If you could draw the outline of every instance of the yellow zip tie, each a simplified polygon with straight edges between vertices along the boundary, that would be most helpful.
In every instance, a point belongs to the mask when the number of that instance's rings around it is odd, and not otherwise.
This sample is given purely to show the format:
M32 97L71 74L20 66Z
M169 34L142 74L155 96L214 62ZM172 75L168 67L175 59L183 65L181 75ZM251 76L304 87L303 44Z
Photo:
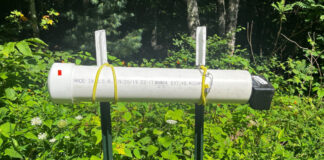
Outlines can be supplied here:
M204 105L205 106L207 102L206 97L206 89L210 87L209 86L208 84L205 84L206 77L207 71L207 67L203 66L199 66L201 67L199 68L203 70L202 80L201 93L201 100L200 104Z
M114 67L110 64L108 63L104 63L106 64L102 64L98 69L96 75L94 84L93 88L92 97L92 101L94 104L96 97L96 91L99 77L100 73L104 66L110 67L112 71L114 83L114 104L116 104L118 99L117 84L116 75Z

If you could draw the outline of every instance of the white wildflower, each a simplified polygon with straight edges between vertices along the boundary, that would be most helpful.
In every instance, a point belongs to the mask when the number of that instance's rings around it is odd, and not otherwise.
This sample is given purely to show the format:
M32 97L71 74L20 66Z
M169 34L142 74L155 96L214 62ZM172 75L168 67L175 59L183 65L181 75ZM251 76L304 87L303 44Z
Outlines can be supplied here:
M80 120L84 118L80 115L79 115L75 117L76 120Z
M47 133L39 133L38 135L38 139L43 140L45 140L47 136Z
M31 121L31 125L41 125L42 124L42 120L38 117L34 117Z
M53 138L49 140L50 143L54 143L56 140L57 139Z
M69 136L64 136L64 138L69 139L71 137Z
M175 120L166 120L166 123L173 125L177 123L177 121Z
M58 121L57 125L59 128L63 128L67 126L68 124L66 120L59 120L59 123Z

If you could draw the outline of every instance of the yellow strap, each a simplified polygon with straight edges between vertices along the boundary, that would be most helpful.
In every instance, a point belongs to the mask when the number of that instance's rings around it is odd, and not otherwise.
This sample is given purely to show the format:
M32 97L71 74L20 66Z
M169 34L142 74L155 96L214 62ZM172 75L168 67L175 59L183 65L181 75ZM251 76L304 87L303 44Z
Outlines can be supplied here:
M199 66L201 67L199 68L203 70L202 80L201 93L201 100L200 104L204 105L205 106L207 102L206 97L206 89L210 87L209 86L208 84L205 84L206 77L207 71L207 67L203 66Z
M117 84L116 75L114 67L110 64L108 63L104 63L106 64L103 64L98 68L95 79L94 86L93 85L92 100L94 104L96 97L96 91L99 77L100 73L104 66L110 67L112 71L114 83L114 104L116 104L118 99Z

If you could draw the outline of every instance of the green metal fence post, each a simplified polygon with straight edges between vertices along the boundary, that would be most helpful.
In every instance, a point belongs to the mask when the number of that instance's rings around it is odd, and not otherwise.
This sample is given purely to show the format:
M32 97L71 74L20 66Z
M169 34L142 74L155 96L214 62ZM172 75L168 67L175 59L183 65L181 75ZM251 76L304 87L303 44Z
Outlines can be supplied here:
M203 142L204 124L204 105L201 105L195 104L195 160L203 160Z
M111 124L111 120L110 107L111 106L109 102L100 102L100 108L101 120L102 138L103 152L104 160L111 160L113 159L112 144Z

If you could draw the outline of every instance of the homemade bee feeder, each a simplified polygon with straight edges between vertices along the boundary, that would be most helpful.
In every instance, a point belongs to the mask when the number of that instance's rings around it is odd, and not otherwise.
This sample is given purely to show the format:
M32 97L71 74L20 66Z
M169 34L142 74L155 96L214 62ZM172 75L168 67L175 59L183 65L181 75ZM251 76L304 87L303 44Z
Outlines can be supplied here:
M107 60L106 41L106 35L104 30L95 31L97 66L90 66L76 65L72 63L54 63L49 73L48 82L49 91L52 101L59 103L71 103L85 101L100 101L102 130L104 159L112 159L112 142L111 131L110 102L187 102L195 103L195 159L203 159L203 138L204 108L206 102L211 103L249 103L252 108L261 110L265 109L269 109L274 92L274 88L266 79L261 76L252 76L248 71L240 70L220 70L208 69L205 67L206 27L198 27L196 37L196 63L197 69L144 68L136 67L114 67L108 64Z

